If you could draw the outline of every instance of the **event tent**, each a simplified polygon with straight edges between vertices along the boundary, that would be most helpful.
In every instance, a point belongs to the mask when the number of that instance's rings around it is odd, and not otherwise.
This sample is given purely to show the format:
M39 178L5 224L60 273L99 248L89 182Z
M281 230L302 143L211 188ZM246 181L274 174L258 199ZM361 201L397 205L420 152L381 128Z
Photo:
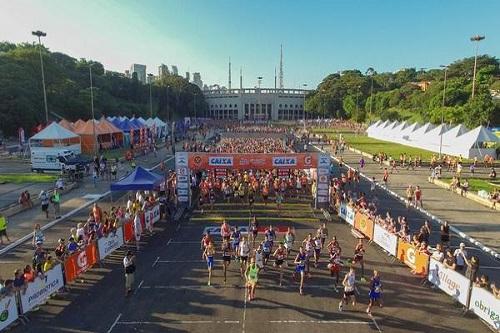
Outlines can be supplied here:
M164 181L164 177L138 166L133 172L120 180L118 182L112 183L110 187L111 191L126 191L149 190L153 190L159 188L160 184Z
M75 129L74 124L65 119L61 119L63 120L59 121L59 125L60 125L65 128L71 131L74 131Z
M76 155L81 153L81 141L80 136L58 124L57 122L52 122L52 123L36 134L29 139L30 150L35 147L44 147L46 148L59 147L73 151Z
M369 137L402 144L435 152L439 152L442 146L441 152L445 154L470 158L483 156L487 154L495 157L495 149L487 147L486 143L500 141L500 139L489 130L481 126L469 131L461 124L452 128L444 124L436 126L429 123L419 126L416 122L405 127L403 123L398 125L396 122L388 123L387 121L382 123L378 122L371 125L366 131Z

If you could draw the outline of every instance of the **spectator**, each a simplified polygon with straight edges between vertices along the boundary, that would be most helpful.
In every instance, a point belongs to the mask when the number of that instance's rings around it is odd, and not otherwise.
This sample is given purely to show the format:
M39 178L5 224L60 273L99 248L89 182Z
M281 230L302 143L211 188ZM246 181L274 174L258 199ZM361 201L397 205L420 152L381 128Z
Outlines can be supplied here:
M481 277L476 277L476 279L474 283L475 286L480 288L487 289L488 289L490 285L488 276L484 274L482 274Z
M45 190L42 190L39 195L39 199L41 203L41 208L43 213L44 212L45 214L47 219L49 218L49 214L48 210L49 204L49 196Z
M3 239L4 237L6 238L8 243L10 243L10 240L7 234L7 227L8 221L7 217L0 212L0 245L4 245Z
M462 183L460 187L461 189L461 196L463 196L467 197L467 192L469 188L469 183L467 179L465 179L463 183Z
M447 249L446 252L445 258L443 262L443 265L447 268L452 270L456 270L456 263L455 258L452 253L451 249Z
M35 248L38 243L42 245L44 244L45 238L43 231L41 229L40 224L36 223L34 228L32 242L33 248Z
M59 190L63 190L64 188L64 182L62 178L63 177L59 177L56 182L55 184L55 188Z
M0 278L0 296L5 296L12 295L15 291L13 281L14 280L10 279L4 280Z
M494 167L492 167L490 173L489 172L489 177L491 180L495 180L497 176L497 174Z
M76 239L78 243L84 243L86 240L86 234L85 230L84 225L83 223L79 223L77 224L76 235Z
M49 255L43 266L43 272L46 272L52 269L56 264L56 262L55 261L51 255Z
M134 281L136 266L135 261L135 257L132 252L133 251L128 251L126 255L123 260L123 263L125 271L125 287L126 291L125 296L129 295L132 290L133 285Z
M68 251L66 247L65 240L61 238L58 240L58 244L54 251L56 256L57 260L61 261L61 262L65 260L68 254Z
M471 258L470 259L465 261L467 268L465 274L466 277L471 281L475 281L477 276L477 273L479 269L479 259L475 256L471 256Z
M68 249L69 254L71 254L77 251L78 251L79 247L78 243L75 240L75 238L71 237L69 238L69 242L67 246L67 251Z
M450 241L450 228L448 222L449 221L444 221L440 228L440 236L441 242L445 247Z
M467 261L467 252L465 248L465 244L464 243L460 243L459 248L455 250L454 255L456 262L456 270L461 272L464 269L466 261Z
M37 273L43 273L43 265L46 259L46 251L42 248L42 244L37 242L33 257L33 266L35 269Z
M61 218L60 211L61 196L58 189L56 187L56 190L55 188L51 197L51 201L54 207L55 217L57 218Z
M490 286L490 288L492 292L496 299L500 299L500 288L497 287L495 282L492 282Z
M14 291L23 291L23 293L26 289L27 285L25 281L24 275L21 271L20 269L16 269L14 273L13 285Z
M26 283L33 282L35 279L37 275L30 265L26 265L24 269L24 279Z
M444 259L444 255L445 256L443 251L443 247L441 244L437 244L436 249L432 254L432 258L442 263Z

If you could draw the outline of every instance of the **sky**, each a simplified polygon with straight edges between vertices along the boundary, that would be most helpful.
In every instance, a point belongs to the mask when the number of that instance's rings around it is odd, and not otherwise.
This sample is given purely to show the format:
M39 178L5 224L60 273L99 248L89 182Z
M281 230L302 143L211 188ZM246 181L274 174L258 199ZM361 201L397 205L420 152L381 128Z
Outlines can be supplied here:
M469 37L479 34L487 37L479 44L479 53L500 57L500 0L326 0L144 0L0 0L0 41L21 42L36 41L30 31L41 30L48 34L42 41L51 51L62 52L74 57L92 59L100 62L109 70L124 72L133 63L146 64L148 73L157 74L159 64L178 65L179 73L200 72L204 83L228 85L228 58L232 60L232 87L239 87L239 69L243 69L243 86L256 87L258 75L263 77L262 87L274 87L274 69L279 71L280 45L283 45L284 81L285 88L299 88L306 84L310 88L315 88L327 74L349 69L358 69L364 72L370 66L379 72L388 71L393 72L405 67L432 68L474 55L474 46Z

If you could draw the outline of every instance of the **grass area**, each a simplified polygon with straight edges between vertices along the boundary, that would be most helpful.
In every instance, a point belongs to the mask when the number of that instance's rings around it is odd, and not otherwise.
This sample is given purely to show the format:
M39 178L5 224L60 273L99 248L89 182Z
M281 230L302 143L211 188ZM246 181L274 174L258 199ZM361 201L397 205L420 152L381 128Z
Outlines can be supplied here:
M0 175L0 183L13 183L17 184L26 183L49 183L57 181L57 176L53 175L42 174L30 173L7 173Z
M473 178L467 178L467 179L469 183L469 191L473 192L477 192L478 191L483 190L489 193L494 191L496 189L500 189L500 180L491 181L483 179ZM453 178L443 178L439 179L449 184L451 183L452 179Z
M321 129L313 129L313 133L319 133L326 134L328 138L338 138L340 133L344 137L347 143L352 147L373 155L382 151L394 159L399 160L400 154L405 153L411 156L415 156L420 155L423 162L429 162L434 153L430 151L381 140L371 138L365 135L357 135L351 131L347 130Z

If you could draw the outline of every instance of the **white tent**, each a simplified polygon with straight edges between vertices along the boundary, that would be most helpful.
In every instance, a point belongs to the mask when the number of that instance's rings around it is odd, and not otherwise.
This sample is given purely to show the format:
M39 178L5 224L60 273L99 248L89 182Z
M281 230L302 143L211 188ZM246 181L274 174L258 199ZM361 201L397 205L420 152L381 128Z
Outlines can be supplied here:
M32 150L37 147L42 148L52 148L54 147L68 149L73 151L77 154L81 154L81 139L79 135L63 127L56 122L53 122L41 131L30 138L29 141L30 149Z

